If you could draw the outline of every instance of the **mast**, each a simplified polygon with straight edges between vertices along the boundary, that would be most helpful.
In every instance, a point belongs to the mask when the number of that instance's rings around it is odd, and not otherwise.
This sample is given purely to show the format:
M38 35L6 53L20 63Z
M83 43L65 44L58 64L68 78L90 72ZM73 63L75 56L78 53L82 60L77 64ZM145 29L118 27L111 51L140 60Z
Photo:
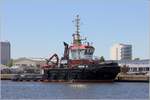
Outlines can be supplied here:
M75 20L75 24L76 30L74 34L73 35L73 44L76 45L81 45L81 41L80 32L80 20L79 15L77 15Z
M75 21L76 19L76 34L79 35L80 31L79 32L80 28L80 20L79 15L77 15Z
M74 21L75 23L75 29L76 29L74 34L72 35L73 37L73 43L69 48L71 55L71 56L73 60L79 60L86 59L87 60L92 59L92 58L94 51L94 47L90 46L90 44L89 43L85 44L83 43L82 45L82 41L86 40L86 38L84 39L81 38L80 33L80 20L79 15L76 15L76 17Z

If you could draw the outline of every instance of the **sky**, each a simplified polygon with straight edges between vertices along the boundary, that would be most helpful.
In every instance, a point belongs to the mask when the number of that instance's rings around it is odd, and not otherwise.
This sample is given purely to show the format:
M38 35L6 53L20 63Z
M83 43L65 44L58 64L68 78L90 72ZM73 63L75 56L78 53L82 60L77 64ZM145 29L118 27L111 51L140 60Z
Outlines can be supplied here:
M97 56L104 56L105 59L110 59L110 49L112 45L116 43L120 43L131 44L133 49L133 58L138 58L145 59L149 58L149 46L150 20L149 7L150 9L150 0L0 0L0 40L6 40L10 41L11 45L11 58L28 57L48 57L54 53L56 53L60 56L62 56L64 47L63 46L63 41L64 41L70 44L72 41L72 35L75 31L75 27L73 21L76 15L79 14L81 19L80 31L82 36L87 38L88 41L93 43L93 45L96 49L94 55Z

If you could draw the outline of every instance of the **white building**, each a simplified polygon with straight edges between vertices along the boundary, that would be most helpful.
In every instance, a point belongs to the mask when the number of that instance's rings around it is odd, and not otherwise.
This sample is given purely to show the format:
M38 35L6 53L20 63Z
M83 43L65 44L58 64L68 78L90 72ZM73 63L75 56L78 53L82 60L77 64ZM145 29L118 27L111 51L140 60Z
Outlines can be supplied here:
M6 41L0 41L0 64L8 64L10 61L11 56L10 49L10 42Z
M14 66L37 66L38 67L44 65L46 62L47 61L43 58L27 58L23 57L21 58L15 59L14 62Z
M131 73L149 73L150 69L150 59L144 59L140 60L123 60L117 61L120 66L123 67L124 65L128 67L129 69L128 73L130 74Z
M118 44L113 45L110 51L110 56L111 60L131 60L132 58L132 45L129 45L120 43Z
M118 63L119 66L122 67L126 66L128 68L128 72L126 73L131 74L150 74L150 59L143 59L139 60L108 60L105 62L114 62Z

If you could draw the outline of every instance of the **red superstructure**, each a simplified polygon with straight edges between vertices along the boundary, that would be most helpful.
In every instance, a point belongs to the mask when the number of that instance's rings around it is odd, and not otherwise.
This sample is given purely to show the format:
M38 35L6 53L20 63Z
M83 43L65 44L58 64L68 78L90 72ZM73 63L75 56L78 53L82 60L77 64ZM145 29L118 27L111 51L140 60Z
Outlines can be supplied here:
M79 24L80 26L80 20L79 15L77 15L75 20L76 24L75 22L76 29L75 33L71 36L73 36L73 42L70 46L66 43L64 41L64 46L65 48L63 57L60 60L60 65L59 67L58 60L59 60L57 54L55 54L48 60L47 61L46 65L45 65L42 67L48 68L61 67L62 64L63 68L65 64L66 67L73 68L74 68L80 65L85 65L83 66L87 65L92 64L97 62L92 59L93 57L93 55L95 48L91 45L88 43L90 42L82 43L83 40L87 40L86 39L82 39L79 33L80 28ZM52 61L52 60L55 56L56 60L57 61ZM48 63L50 62L51 64Z

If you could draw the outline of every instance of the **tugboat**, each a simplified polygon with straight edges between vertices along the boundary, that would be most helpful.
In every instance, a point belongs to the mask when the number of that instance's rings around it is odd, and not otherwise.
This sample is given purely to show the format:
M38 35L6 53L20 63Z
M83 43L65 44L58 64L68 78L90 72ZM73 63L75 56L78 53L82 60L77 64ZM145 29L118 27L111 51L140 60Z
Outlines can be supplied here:
M62 58L60 60L57 54L52 55L49 59L46 59L46 64L42 66L43 79L46 81L53 82L112 82L120 71L120 68L117 63L111 62L106 62L100 63L99 60L94 60L93 58L93 54L95 50L95 49L89 42L83 43L82 42L84 39L81 38L79 30L80 26L79 27L80 21L79 15L77 15L75 20L76 24L75 23L76 28L76 32L72 35L73 37L73 43L70 45L68 45L65 41L64 44L64 54Z

